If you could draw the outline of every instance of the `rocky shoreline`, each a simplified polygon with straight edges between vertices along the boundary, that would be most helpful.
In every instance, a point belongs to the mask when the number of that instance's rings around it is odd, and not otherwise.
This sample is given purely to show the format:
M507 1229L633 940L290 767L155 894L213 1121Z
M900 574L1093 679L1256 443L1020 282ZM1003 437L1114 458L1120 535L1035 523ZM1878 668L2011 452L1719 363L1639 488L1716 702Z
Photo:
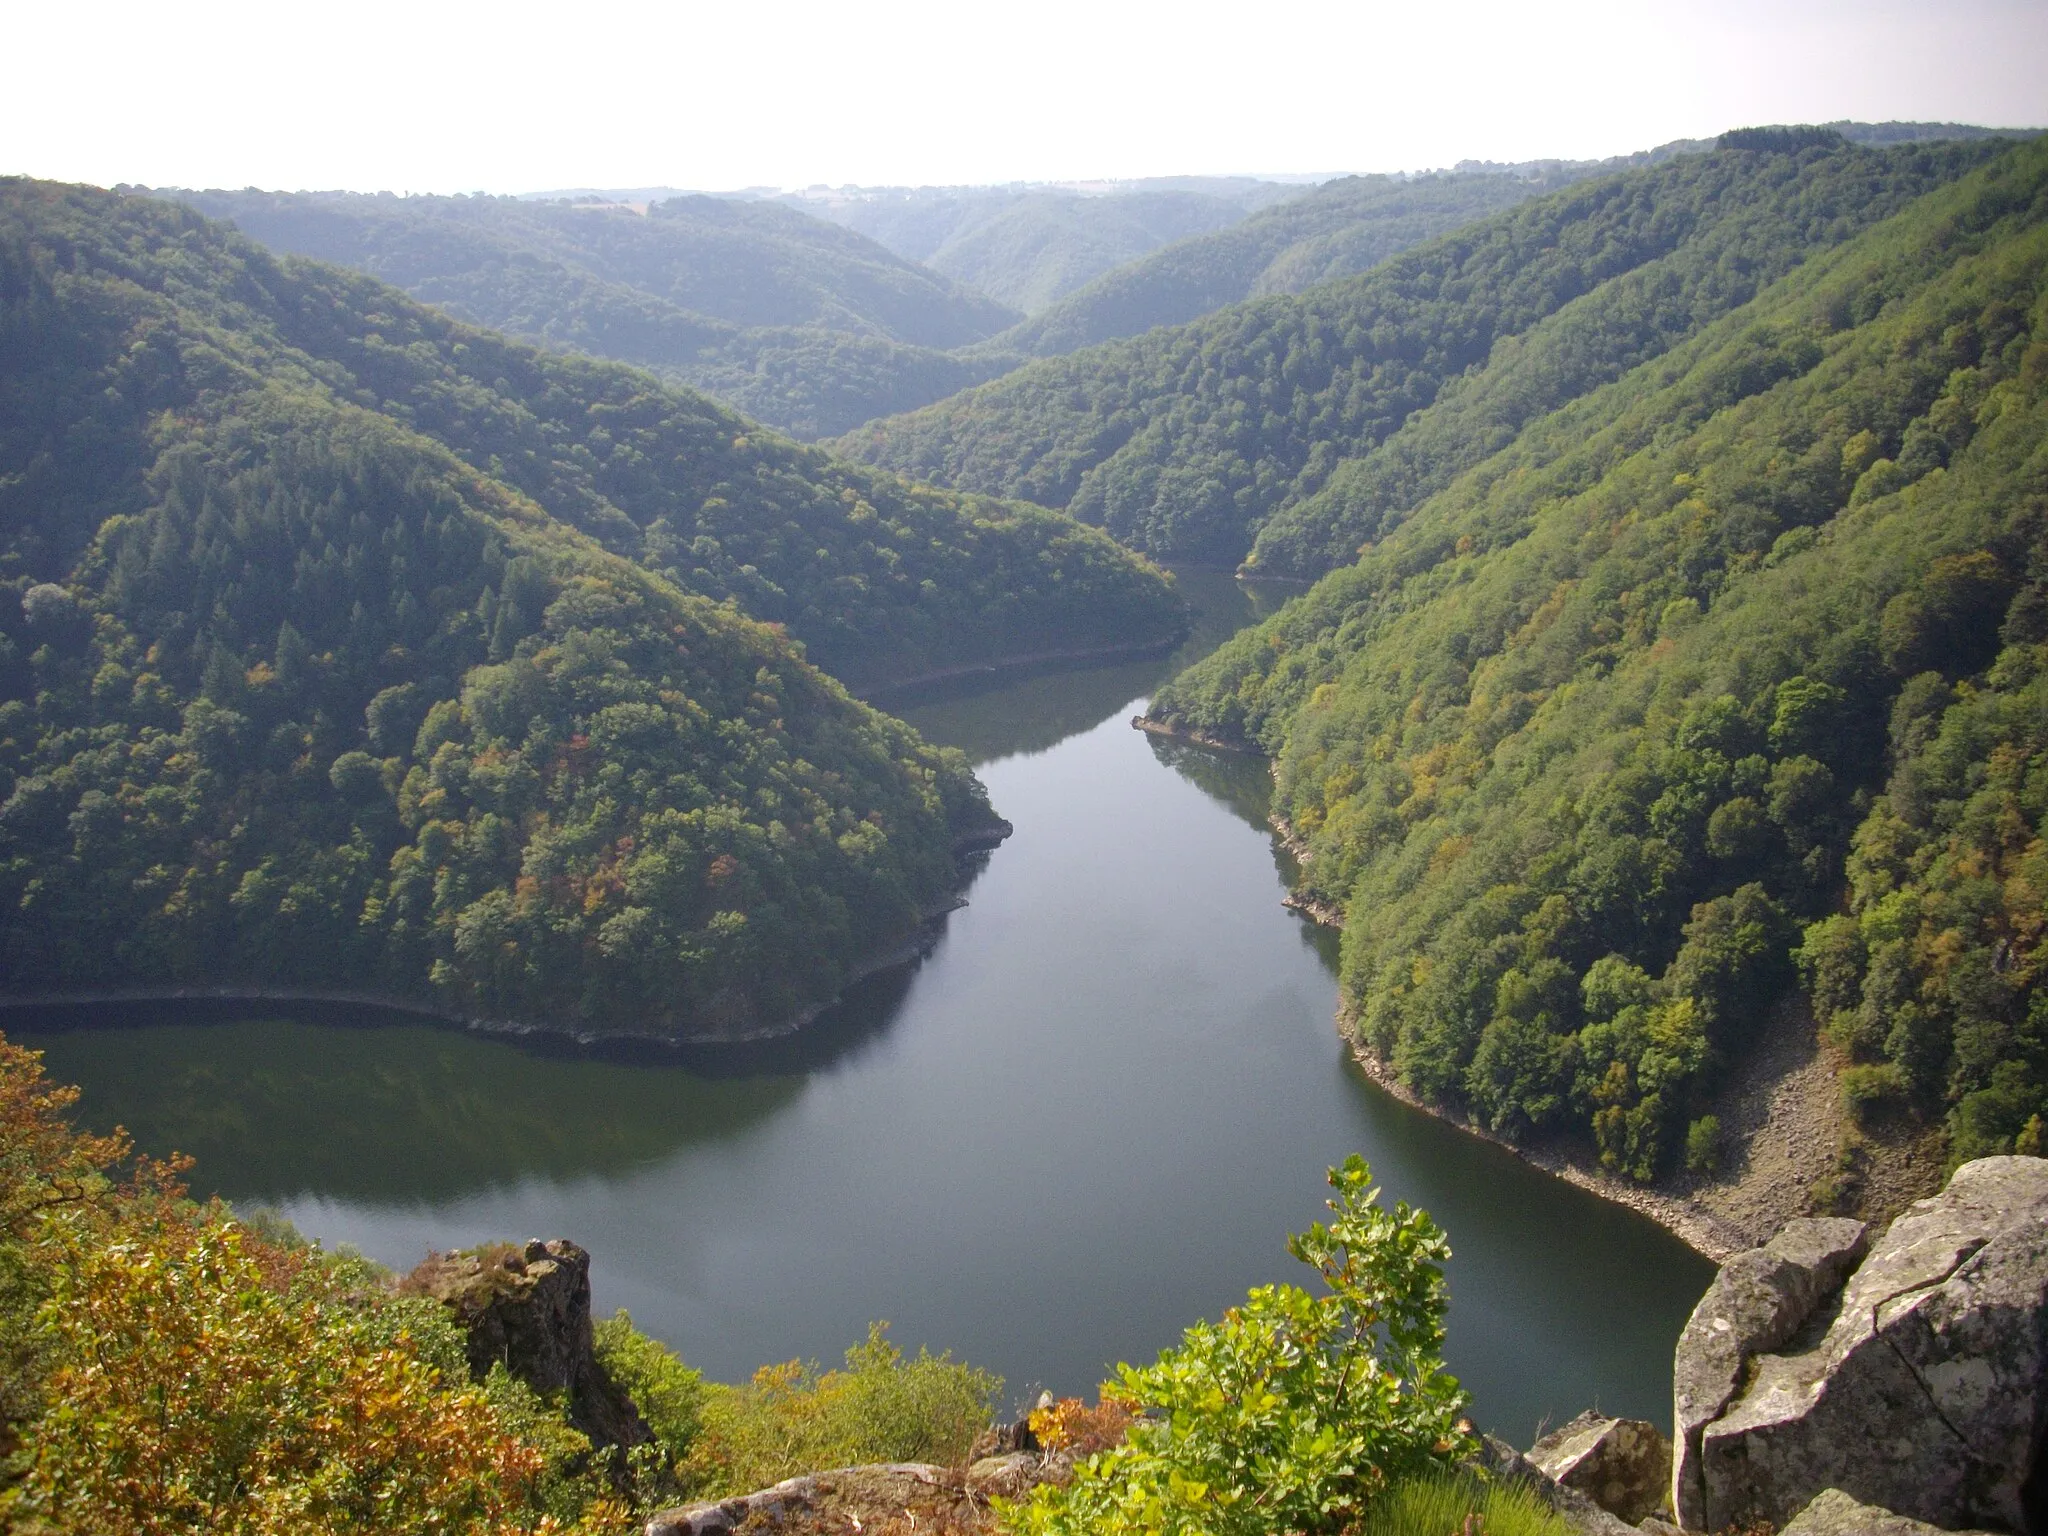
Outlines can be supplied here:
M1442 1107L1430 1104L1401 1082L1397 1074L1354 1034L1347 1021L1340 1017L1339 1028L1362 1072L1386 1093L1475 1137L1501 1147L1519 1159L1596 1196L1629 1208L1657 1223L1706 1258L1720 1264L1751 1245L1740 1231L1722 1218L1681 1197L1621 1180L1558 1148L1513 1143Z

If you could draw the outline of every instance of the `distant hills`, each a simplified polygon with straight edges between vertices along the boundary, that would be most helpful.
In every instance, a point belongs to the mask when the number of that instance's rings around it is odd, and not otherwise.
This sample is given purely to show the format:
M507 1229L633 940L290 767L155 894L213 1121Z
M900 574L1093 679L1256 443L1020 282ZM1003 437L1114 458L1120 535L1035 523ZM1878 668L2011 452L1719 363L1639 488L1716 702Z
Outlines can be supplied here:
M559 1030L729 1035L777 1025L825 999L954 889L956 848L990 836L994 816L964 760L856 701L820 665L859 686L1019 653L1160 644L1180 632L1182 607L1166 577L1098 532L1041 509L919 488L787 441L707 400L620 365L547 354L462 323L360 272L270 252L186 206L13 178L0 182L0 885L0 967L12 988L183 984L362 989Z
M1568 181L1572 171L1554 169L1526 174L1479 172L1403 178L1381 176L1343 178L1271 206L1219 232L1181 240L1099 278L988 342L978 351L1049 358L1160 326L1186 323L1232 303L1271 293L1291 293L1375 266L1398 252Z
M717 197L657 187L499 198L209 191L173 193L213 216L230 218L271 248L355 265L463 318L547 345L632 363L719 398L755 419L808 440L834 438L879 418L908 413L1009 373L1025 361L1196 319L1232 302L1307 289L1362 270L1484 214L1589 177L1708 151L1707 143L1679 143L1606 161L1475 165L1423 176L1341 178L1327 184L1240 177L1173 177L1121 183L1024 187L755 189ZM1993 136L2000 131L1941 124L1847 124L1825 130L1870 143Z
M650 204L248 191L170 193L277 250L337 261L381 277L451 314L547 345L625 361L710 393L763 422L806 438L833 437L876 418L913 410L1006 372L1081 335L1122 334L1224 303L1266 277L1281 283L1392 252L1543 184L1476 175L1403 181L1380 178L1315 201L1308 215L1260 225L1247 240L1201 235L1166 246L1157 259L1100 279L1033 322L846 229L771 202L683 196ZM1232 195L1170 187L1113 197L1041 194L883 198L819 209L891 227L897 239L928 217L927 237L998 246L1014 238L1045 271L1092 272L1116 245L1115 228L1147 224L1155 237L1212 216L1230 223L1264 197L1301 195L1300 187L1218 180Z
M1161 186L1142 184L1092 196L1058 189L962 188L883 189L844 196L803 196L786 199L794 205L862 232L902 256L923 263L1029 316L1099 276L1175 241L1228 228L1264 205L1302 194L1302 187L1248 179L1186 178L1187 185Z
M271 249L332 261L367 271L456 316L550 346L626 361L714 394L768 424L811 438L844 430L885 410L913 408L992 374L992 366L955 360L945 350L988 337L1016 320L1017 314L854 233L773 203L682 196L646 207L517 199L260 192L169 192L210 217L226 218Z
M840 440L845 451L922 479L1064 507L1162 558L1254 566L1272 574L1309 577L1348 561L1392 517L1525 423L1665 350L1797 265L2000 153L2006 141L1984 139L1863 148L1829 135L1795 154L1731 150L1672 156L1641 168L1592 177L1473 221L1354 276L1228 306L1197 320L1043 360L916 413L875 422ZM1209 243L1244 239L1257 223L1299 217L1319 200L1282 205ZM1505 179L1446 185L1481 198L1515 191ZM1421 195L1428 181L1385 188L1385 197ZM1354 234L1316 237L1340 251Z

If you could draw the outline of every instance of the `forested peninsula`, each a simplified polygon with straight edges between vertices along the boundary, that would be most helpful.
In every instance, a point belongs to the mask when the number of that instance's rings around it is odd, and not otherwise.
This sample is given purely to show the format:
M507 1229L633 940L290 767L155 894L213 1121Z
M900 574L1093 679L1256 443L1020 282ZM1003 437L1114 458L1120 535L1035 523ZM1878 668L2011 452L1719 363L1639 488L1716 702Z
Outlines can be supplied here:
M1718 153L1542 202L1359 280L1401 314L1400 278L1430 295L1444 336L1498 333L1496 293L1554 310L1382 440L1404 450L1347 465L1364 553L1160 692L1152 723L1270 752L1280 815L1304 846L1303 896L1343 914L1342 1007L1360 1045L1418 1095L1512 1139L1565 1131L1636 1180L1715 1163L1719 1126L1702 1112L1728 1069L1810 1006L1837 1061L1853 1128L1814 1198L1853 1208L1864 1163L1857 1129L1903 1114L1943 1127L1948 1161L2041 1148L2048 1109L2048 993L2040 988L2048 851L2048 141L1875 153L1783 131L1739 137ZM1724 231L1694 259L1689 237L1633 290L1612 283L1560 303L1593 265L1622 259L1627 228ZM1235 399L1242 420L1267 372L1188 374L1171 410ZM1529 364L1576 326L1586 341L1548 354L1597 386L1560 403ZM1514 259L1513 232L1577 208L1597 246L1580 254L1570 226ZM1694 333L1655 348L1657 294L1684 294ZM1440 277L1483 253L1497 275L1467 287L1476 315L1450 303ZM1307 482L1278 474L1252 486L1275 507ZM1633 204L1642 221L1600 222L1592 209ZM1247 328L1288 314L1277 304L1229 320ZM1627 313L1644 324L1621 333L1598 321ZM996 439L969 435L962 464Z
M1097 532L1036 508L923 489L826 458L629 368L546 355L452 320L363 275L271 253L175 204L20 179L0 182L0 584L0 953L11 990L203 983L360 990L569 1031L728 1036L774 1027L830 998L864 961L952 897L956 851L1003 831L966 764L845 691L969 659L1169 641L1183 622L1171 581Z

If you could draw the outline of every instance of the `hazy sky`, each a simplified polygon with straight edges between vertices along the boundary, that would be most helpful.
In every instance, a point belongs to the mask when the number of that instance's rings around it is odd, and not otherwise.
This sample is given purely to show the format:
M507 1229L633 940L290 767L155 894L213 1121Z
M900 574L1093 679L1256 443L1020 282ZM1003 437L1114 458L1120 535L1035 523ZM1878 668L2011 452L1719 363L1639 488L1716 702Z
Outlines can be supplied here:
M71 5L48 0L3 0L11 68L0 106L0 170L109 184L515 191L568 186L941 183L1193 173L1380 170L1446 165L1462 158L1598 157L1752 122L1936 119L2007 125L2048 125L2048 2L2036 0L1721 0L1717 3L1504 0L1390 5L1374 0L1242 0L1230 5L1119 0L781 0L716 3L359 0L341 6L229 0Z

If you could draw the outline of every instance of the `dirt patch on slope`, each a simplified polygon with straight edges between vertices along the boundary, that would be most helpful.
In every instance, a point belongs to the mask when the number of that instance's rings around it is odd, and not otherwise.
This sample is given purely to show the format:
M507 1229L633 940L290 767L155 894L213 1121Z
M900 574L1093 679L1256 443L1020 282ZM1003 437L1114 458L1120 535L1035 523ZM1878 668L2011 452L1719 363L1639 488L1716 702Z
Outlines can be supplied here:
M1808 1009L1794 1000L1773 1012L1756 1047L1740 1061L1710 1108L1723 1125L1723 1171L1711 1178L1688 1175L1674 1182L1673 1192L1713 1214L1752 1246L1765 1242L1789 1219L1812 1213L1814 1184L1835 1171L1845 1128L1835 1064L1820 1040Z
M1744 1054L1708 1108L1722 1125L1722 1168L1713 1175L1678 1173L1645 1187L1606 1171L1588 1145L1562 1139L1507 1146L1523 1159L1602 1197L1638 1210L1717 1263L1769 1239L1788 1219L1823 1212L1815 1187L1834 1179L1842 1195L1836 1209L1881 1224L1940 1187L1945 1151L1941 1130L1907 1120L1860 1133L1845 1117L1837 1076L1843 1061L1820 1037L1803 999L1793 998L1771 1013L1754 1048ZM1423 1102L1357 1040L1348 1020L1339 1019L1365 1072L1392 1094L1490 1140L1502 1141L1461 1116Z

